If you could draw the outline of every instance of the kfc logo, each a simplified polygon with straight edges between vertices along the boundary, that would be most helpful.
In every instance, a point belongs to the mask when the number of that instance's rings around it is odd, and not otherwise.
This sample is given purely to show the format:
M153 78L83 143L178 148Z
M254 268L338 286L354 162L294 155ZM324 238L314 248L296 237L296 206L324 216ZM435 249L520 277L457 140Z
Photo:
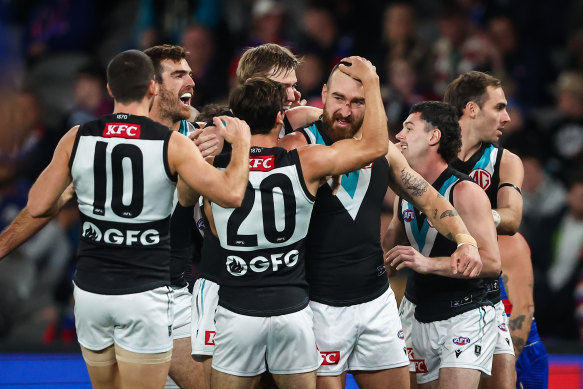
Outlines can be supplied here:
M102 136L106 138L117 137L139 139L140 137L141 129L141 125L134 124L120 123L106 123Z
M323 359L322 365L337 365L339 362L340 356L340 352L338 351L326 352L320 351L320 353Z
M426 365L424 359L415 359L414 355L413 350L412 348L407 348L407 352L410 363L414 364L416 373L428 373L428 370Z
M405 209L407 210L403 210L402 214L404 222L411 222L415 217L414 211L410 209Z
M266 156L249 157L249 167L250 171L271 171L274 167L274 155Z
M214 331L205 331L205 345L210 345L214 346L215 344L214 337L215 339L216 332Z
M470 172L470 176L483 190L487 190L491 185L492 181L492 175L487 171L483 169L475 169Z

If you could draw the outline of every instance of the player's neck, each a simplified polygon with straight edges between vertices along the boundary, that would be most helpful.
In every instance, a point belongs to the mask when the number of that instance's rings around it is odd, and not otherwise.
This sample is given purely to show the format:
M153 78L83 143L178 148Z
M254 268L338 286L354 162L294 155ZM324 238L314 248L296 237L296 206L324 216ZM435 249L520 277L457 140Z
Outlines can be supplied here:
M134 115L138 116L142 116L149 117L149 106L150 100L145 99L139 102L133 102L126 104L120 102L114 101L114 107L113 114L120 113L125 113Z
M155 121L167 127L173 131L179 131L180 127L180 121L174 121L172 118L161 115L160 111L155 109L153 106L150 112L150 118Z
M458 158L462 161L467 161L476 151L480 149L482 142L477 131L471 128L471 123L462 123L460 120L461 134L462 144L460 150L458 154Z
M415 165L414 170L418 172L428 183L433 184L435 181L447 167L448 165L438 154L433 158L427 158L420 162Z
M268 134L259 134L253 135L252 134L250 143L253 146L268 148L277 147L277 136L272 136L274 135L270 133Z

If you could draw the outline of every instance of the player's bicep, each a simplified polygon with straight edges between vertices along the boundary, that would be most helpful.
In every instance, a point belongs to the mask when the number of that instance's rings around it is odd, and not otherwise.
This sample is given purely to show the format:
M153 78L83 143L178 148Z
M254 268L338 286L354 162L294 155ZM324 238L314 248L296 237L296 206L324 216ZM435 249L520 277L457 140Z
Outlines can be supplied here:
M505 150L502 157L500 165L500 184L497 193L497 204L498 208L509 208L521 213L523 204L521 192L520 191L523 183L524 175L524 168L522 162L518 156Z

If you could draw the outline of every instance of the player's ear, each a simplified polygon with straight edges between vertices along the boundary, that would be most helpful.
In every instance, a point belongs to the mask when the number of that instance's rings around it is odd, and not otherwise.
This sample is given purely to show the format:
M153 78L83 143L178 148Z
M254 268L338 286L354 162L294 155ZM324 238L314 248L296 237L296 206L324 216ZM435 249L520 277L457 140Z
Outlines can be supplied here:
M439 143L441 138L441 131L437 128L434 129L430 131L429 145L433 146Z
M280 112L277 113L276 118L276 124L280 124L283 125L284 123L284 113L280 111Z
M111 98L115 99L115 98L110 88L109 83L107 83L106 86L108 93L109 94Z
M326 101L327 91L327 84L324 84L322 88L321 97L322 98L322 102L324 102Z
M477 104L473 101L468 101L465 107L465 111L469 116L471 119L475 118L479 110L479 108Z

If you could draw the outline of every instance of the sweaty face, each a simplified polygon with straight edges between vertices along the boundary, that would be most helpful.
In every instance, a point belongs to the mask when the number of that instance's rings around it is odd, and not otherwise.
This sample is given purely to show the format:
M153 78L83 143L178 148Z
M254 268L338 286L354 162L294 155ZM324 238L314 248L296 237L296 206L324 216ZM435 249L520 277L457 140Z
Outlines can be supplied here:
M297 91L297 80L296 73L294 69L287 71L281 71L276 74L274 74L273 68L266 77L271 80L283 84L285 87L285 91L286 95L284 99L283 105L284 110L289 109L295 102L299 102L301 95L299 91Z
M194 83L191 76L191 70L185 59L183 59L177 63L171 60L164 60L161 62L162 72L162 81L159 88L159 94L157 100L162 115L171 118L174 122L190 118L190 106L193 93Z
M429 139L431 136L431 132L425 132L427 122L421 118L421 113L417 112L409 115L403 124L403 128L395 137L400 141L396 145L412 168L414 168L417 161L424 156L427 152L429 144Z
M511 120L507 111L507 101L502 88L497 87L487 86L487 97L483 105L480 109L476 117L475 128L477 128L480 135L481 141L485 142L494 143L498 141L504 127Z
M365 104L363 84L338 70L330 77L328 84L323 86L322 97L324 103L323 114L323 122L328 134L333 141L350 138L354 136L361 126L364 118Z

